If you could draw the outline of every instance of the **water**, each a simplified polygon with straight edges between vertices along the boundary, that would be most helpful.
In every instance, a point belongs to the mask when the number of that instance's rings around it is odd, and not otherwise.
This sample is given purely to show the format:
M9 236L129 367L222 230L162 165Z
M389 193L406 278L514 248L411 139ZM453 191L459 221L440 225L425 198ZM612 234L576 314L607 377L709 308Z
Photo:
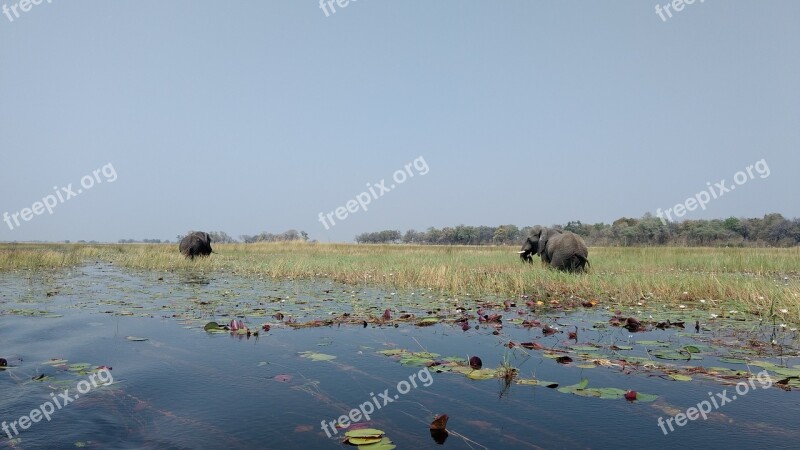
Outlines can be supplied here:
M69 271L8 273L0 275L0 354L12 367L0 373L0 419L10 424L66 389L74 396L80 380L89 380L90 374L65 368L77 363L111 367L114 384L95 387L11 439L0 437L0 448L336 448L345 429L328 436L320 426L367 402L379 403L367 425L383 430L398 448L440 448L427 428L437 414L449 414L447 448L616 448L621 445L654 448L795 447L800 434L795 421L800 408L797 393L752 384L747 393L711 412L707 420L695 419L665 436L657 422L710 398L708 393L735 395L735 387L693 373L691 382L672 381L664 372L663 365L747 368L743 365L717 361L718 356L740 356L798 365L795 334L779 335L781 347L768 346L769 355L751 355L742 343L775 339L770 328L730 322L695 333L692 327L635 333L616 327L594 328L614 315L612 311L585 309L552 315L519 316L516 310L527 310L523 300L515 308L490 310L504 315L501 329L472 320L469 331L445 320L435 326L419 327L413 323L436 309L441 317L459 316L456 304L474 313L482 299L453 299L427 292L404 293L341 285L327 281L277 281L226 274L127 272L101 262ZM494 368L506 361L518 370L518 377L555 381L562 387L588 379L590 388L617 388L659 395L655 402L632 402L579 396L540 386L508 384L498 379L472 380L458 373L435 373L435 368L406 365L376 352L394 348L438 353L436 358L480 356L484 367ZM676 349L691 343L702 347L703 361L652 360L662 367L577 367L600 356L584 357L571 350L572 364L560 365L541 350L509 349L507 343L538 342L557 351L594 344L607 347L596 352L611 364L623 357L648 355L638 341L663 340ZM227 323L236 315L254 330L271 323L271 330L252 337L202 331L205 322ZM341 324L296 329L285 325L286 320L337 319ZM540 327L524 328L519 321L535 318L560 330L546 337ZM392 304L392 319L385 324L371 323L363 327L362 318L379 317ZM309 351L336 357L329 361L313 361L298 354ZM398 383L413 376L418 386L398 395ZM397 321L403 311L416 316L413 321ZM606 349L611 345L634 347L630 351ZM578 326L577 340L567 337ZM277 311L285 315L283 321L272 317ZM46 364L53 359L68 360L61 364ZM387 390L392 403L380 397Z

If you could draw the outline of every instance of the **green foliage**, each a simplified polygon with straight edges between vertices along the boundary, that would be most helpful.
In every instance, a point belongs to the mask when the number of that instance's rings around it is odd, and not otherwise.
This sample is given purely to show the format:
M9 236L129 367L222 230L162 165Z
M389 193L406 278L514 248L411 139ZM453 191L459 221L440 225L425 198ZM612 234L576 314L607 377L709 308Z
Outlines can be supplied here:
M771 246L788 247L800 244L800 219L789 220L778 214L770 214L762 218L730 218L723 220L689 220L678 223L662 221L648 213L639 219L624 217L616 220L610 225L602 223L584 224L580 221L570 221L565 225L552 225L551 227L570 231L583 237L589 246L651 246L658 245L681 246ZM461 224L455 227L429 228L425 231L408 230L403 234L395 229L361 234L354 239L359 243L391 243L449 245L521 245L529 234L532 227L520 228L512 224L496 226L469 226Z
M276 234L268 232L263 232L255 236L245 235L240 236L241 241L245 243L270 242L301 241L308 241L308 234L304 231L299 232L293 228L282 233ZM228 235L223 232L216 232L219 234L226 236ZM230 241L219 241L227 243L235 241L231 239ZM212 242L217 242L214 238L212 233Z

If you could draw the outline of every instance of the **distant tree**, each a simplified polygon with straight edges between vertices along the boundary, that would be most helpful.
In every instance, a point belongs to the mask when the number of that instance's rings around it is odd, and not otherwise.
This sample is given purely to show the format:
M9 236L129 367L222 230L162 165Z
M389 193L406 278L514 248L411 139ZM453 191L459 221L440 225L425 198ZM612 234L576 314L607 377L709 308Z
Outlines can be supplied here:
M402 235L400 231L396 230L382 230L384 231L369 233L363 233L355 237L356 243L399 243L402 239Z
M589 236L591 230L589 226L584 225L579 221L571 221L566 224L563 228L564 230L572 232L583 237Z
M212 231L208 233L210 234L212 243L235 243L236 240L223 231Z
M724 222L724 227L729 230L737 233L741 234L743 228L742 221L735 217L728 217Z
M266 231L254 236L248 235L240 235L239 238L243 243L269 242L293 241L298 240L308 241L308 234L303 231L299 232L293 228L282 233L274 234Z
M502 225L495 229L494 237L498 237L501 239L493 239L494 243L501 244L515 243L518 240L520 232L519 228L516 225L510 224L506 225ZM491 242L482 242L480 243L487 244Z
M780 214L769 214L761 218L740 218L730 217L724 220L691 220L665 223L647 212L640 219L624 217L617 219L610 225L605 223L585 224L579 221L571 221L562 226L558 224L548 226L580 234L589 246L636 246L647 245L732 246L755 245L790 246L800 244L800 219L788 220ZM424 232L409 230L403 234L394 230L386 230L372 233L366 232L355 237L358 243L389 243L459 245L520 245L533 228L529 225L519 229L516 225L484 226L470 226L461 224L454 227L444 227L440 229L431 226Z
M786 239L790 238L792 231L792 223L784 218L781 214L766 214L763 220L763 226L758 236L762 240L774 245L782 245Z

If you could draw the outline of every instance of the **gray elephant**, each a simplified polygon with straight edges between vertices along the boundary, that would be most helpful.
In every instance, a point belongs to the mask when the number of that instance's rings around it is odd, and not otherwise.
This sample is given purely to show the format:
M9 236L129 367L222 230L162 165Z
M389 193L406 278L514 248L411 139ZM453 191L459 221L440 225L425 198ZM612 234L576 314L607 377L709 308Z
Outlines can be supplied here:
M213 251L211 247L211 238L209 234L205 232L191 232L181 240L179 247L181 253L188 258L194 259L195 256L202 256L204 257L210 255Z
M538 230L534 229L519 253L521 258L526 261L531 262L531 253L535 251L541 258L543 262L558 269L573 272L580 272L590 265L588 259L588 249L581 237L571 232L545 228Z

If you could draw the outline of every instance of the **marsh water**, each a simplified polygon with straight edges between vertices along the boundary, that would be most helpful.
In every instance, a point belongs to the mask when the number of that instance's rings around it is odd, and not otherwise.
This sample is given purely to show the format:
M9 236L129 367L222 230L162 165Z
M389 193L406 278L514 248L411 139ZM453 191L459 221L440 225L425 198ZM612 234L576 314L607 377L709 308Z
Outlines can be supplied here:
M68 270L0 273L0 355L10 366L0 372L0 421L17 422L18 434L2 432L0 448L30 449L39 448L341 448L344 429L321 428L367 402L380 407L349 429L365 426L382 430L397 448L501 449L506 448L611 448L639 446L650 448L798 448L800 397L794 389L798 360L796 330L735 315L709 320L707 312L615 310L598 305L561 305L533 298L493 299L448 296L426 290L400 292L368 286L347 286L324 280L274 280L230 273L173 272L163 273L121 270L103 261ZM82 390L78 398L22 430L19 419L66 389L75 397L80 382L105 369L114 382ZM658 423L726 391L709 414L670 429ZM517 370L511 379L470 377L469 357L479 356L483 369L505 365ZM434 441L428 426L439 414L448 414L448 437ZM627 316L651 317L662 326L643 326L644 331L618 326ZM226 325L238 318L251 332L203 329L208 322ZM641 393L637 401L621 397L620 390ZM743 380L764 370L762 377L740 386Z

